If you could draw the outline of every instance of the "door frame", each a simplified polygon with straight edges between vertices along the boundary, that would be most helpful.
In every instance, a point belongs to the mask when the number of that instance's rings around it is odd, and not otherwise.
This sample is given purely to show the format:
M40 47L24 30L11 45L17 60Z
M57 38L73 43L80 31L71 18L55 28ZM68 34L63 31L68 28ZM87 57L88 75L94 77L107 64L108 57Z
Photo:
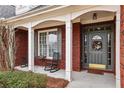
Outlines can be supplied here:
M83 31L82 33L83 29L82 28L85 26L100 25L111 24L115 25L114 26L113 30L114 36L113 34L114 38L114 43L113 41L114 45L114 62L113 66L114 64L113 68L114 66L113 71L101 70L100 71L108 73L114 73L116 76L116 24L115 26L116 20L115 21L116 17L115 16L114 20L107 21L94 23L86 24L81 24L81 41L82 43L82 35ZM83 47L84 48L80 43L81 51L81 61L82 59L82 54L84 51ZM80 66L81 64L81 69L84 70L88 70L88 68L83 68L83 62L81 62Z

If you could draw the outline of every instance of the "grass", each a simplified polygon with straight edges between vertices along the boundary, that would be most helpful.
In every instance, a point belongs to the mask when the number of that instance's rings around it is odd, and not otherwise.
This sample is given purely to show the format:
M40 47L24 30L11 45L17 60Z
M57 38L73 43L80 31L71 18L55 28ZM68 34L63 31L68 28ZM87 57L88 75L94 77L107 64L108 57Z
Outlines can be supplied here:
M45 88L47 84L47 76L43 74L38 74L30 72L15 71L14 72L8 71L3 71L5 72L0 72L0 87L3 88Z

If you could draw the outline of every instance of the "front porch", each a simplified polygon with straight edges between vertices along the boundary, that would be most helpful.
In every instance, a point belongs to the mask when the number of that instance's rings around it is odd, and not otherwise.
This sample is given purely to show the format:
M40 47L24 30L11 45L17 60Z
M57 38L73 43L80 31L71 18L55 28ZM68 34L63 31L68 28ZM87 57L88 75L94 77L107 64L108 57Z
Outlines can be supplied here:
M115 82L116 80L116 84L119 88L120 82L120 75L119 77L120 68L119 61L120 63L119 54L119 49L117 48L113 48L115 47L119 47L119 42L116 42L120 39L119 28L120 24L119 23L119 15L118 10L110 9L106 7L100 7L103 9L95 8L90 10L90 9L86 11L85 10L78 14L78 12L73 12L79 15L75 16L74 14L66 14L62 16L61 20L59 20L53 17L53 19L48 19L50 18L43 20L44 19L39 19L40 21L33 20L33 22L29 22L26 26L22 27L17 26L17 30L23 29L24 31L28 33L27 35L27 45L23 44L22 47L26 47L26 52L27 53L22 53L22 51L25 51L24 48L19 55L25 55L25 63L26 61L28 65L29 66L25 68L15 67L19 70L27 71L31 71L37 73L41 73L46 74L49 76L57 78L63 78L69 81L71 81L68 87L115 87ZM88 56L91 54L86 54L87 50L91 52L93 52L87 49L93 49L94 52L94 46L92 46L92 42L90 42L88 46L90 45L90 48L85 46L86 41L88 42L85 37L86 37L84 26L88 25L99 24L104 22L109 22L111 21L113 22L116 29L112 30L115 34L114 33L115 37L114 39L112 38L109 40L109 34L105 34L106 40L102 38L99 40L103 40L101 44L101 49L103 44L104 51L101 50L104 56L105 53L105 57L103 56L102 55L98 57L93 51L94 56ZM43 65L43 60L38 58L40 57L44 57L45 56L47 61L53 59L53 55L52 54L57 51L60 55L59 61L60 65L59 66L61 70L58 71L54 73L49 73L48 71L44 71L42 67ZM105 64L106 68L108 68L104 70L108 70L110 68L111 72L116 73L117 73L114 80L114 76L113 74L109 74L99 75L86 73L86 71L82 71L82 69L88 68L89 64L90 63ZM101 33L101 35L99 36L103 37L102 30L106 30L106 27L98 27L97 25L97 28L92 28L99 31L100 32L95 35L98 36L97 34ZM98 15L99 15L97 19L93 19L94 12ZM113 45L113 47L109 49L112 51L108 51L108 49L109 45L107 44ZM21 41L26 41L21 39L20 41L21 45L23 42ZM95 53L102 53L97 50L96 50ZM111 43L105 41L109 41L111 42L113 39L112 43ZM88 58L91 60L87 61L87 59ZM90 40L93 37L91 36ZM80 72L75 72L75 71L79 71ZM113 7L111 8L115 8L117 7ZM41 18L41 16L38 17ZM95 36L94 33L93 36ZM23 60L20 61L23 62ZM113 54L115 55L110 55ZM21 58L23 57L18 57Z
M116 86L116 84L115 79L113 74L109 73L104 73L104 75L100 75L87 73L87 71L75 72L77 71L72 71L72 80L67 86L67 88L115 88ZM49 71L44 71L44 68L40 66L35 66L34 69L34 73L39 73L46 74L51 77L60 78L66 79L65 78L65 72L64 70L60 70L54 73L50 73ZM23 71L29 71L28 68L29 67L20 68L22 67L18 66L16 67L15 68L15 69Z

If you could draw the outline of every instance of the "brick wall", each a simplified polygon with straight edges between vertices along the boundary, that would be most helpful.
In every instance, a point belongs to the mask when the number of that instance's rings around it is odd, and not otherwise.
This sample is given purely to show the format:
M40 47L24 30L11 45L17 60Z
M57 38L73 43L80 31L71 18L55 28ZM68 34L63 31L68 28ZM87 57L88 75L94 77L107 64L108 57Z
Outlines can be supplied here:
M80 59L80 41L81 43L80 38L80 23L74 23L73 26L73 48L72 46L73 50L73 55L72 53L73 58L72 63L74 72L75 71L79 71L81 70ZM27 31L22 31L20 30L16 32L16 39L18 43L17 43L19 47L18 48L17 52L16 65L24 64L24 63L23 59L26 58L27 58L28 54L27 56L28 52L28 35ZM62 47L61 54L60 67L61 69L65 69L65 55L66 57L65 52L65 38L66 40L65 33L65 25L61 25L63 26L51 27L53 28L57 28L61 30L62 36ZM37 48L38 44L37 46L38 42L37 37L38 30L36 31L35 32L35 65L37 65L41 66L45 64L42 64L42 60L39 59L37 53L38 55L38 48L37 50L38 46ZM44 29L48 29L50 28L46 28ZM49 61L51 60L46 60Z
M123 87L124 89L124 5L122 6L121 7L121 26L120 39L121 40L120 44L121 42L120 47L120 52L121 50L120 55L121 67L120 66L121 70L120 72L121 74L121 87Z
M81 40L80 35L80 30L81 26L80 28L81 24L79 23L74 23L73 26L73 61L72 66L73 64L73 70L76 71L80 71L81 70L81 66L80 61L81 63L80 59L80 55L81 57L80 52L81 52L80 49L81 51L80 46L81 41L79 40Z
M80 71L81 70L80 59L80 23L74 23L73 26L73 48L72 46L73 50L73 55L72 53L73 58L72 63L73 61L72 66L73 64L73 70L76 71ZM62 55L60 67L61 69L65 69L65 38L66 40L65 33L65 26L63 25L64 26L53 27L49 27L52 28L56 28L61 29L62 33L61 31L62 35L62 47L61 54L62 52L61 57ZM41 65L39 66L44 65L42 63L42 59L41 61L36 55L35 60L35 65ZM45 28L45 29L49 29L50 28ZM38 40L34 41L37 42L37 41ZM51 60L46 60L49 61Z
M28 62L27 58L28 60L28 32L27 31L19 30L15 33L16 44L17 46L16 61L15 65L17 66L23 64L28 63ZM26 59L27 61L25 61Z
M62 36L62 48L61 52L62 54L61 67L63 69L65 69L65 61L66 57L65 54L66 56L65 52L66 53L65 49L66 51L65 45L66 41L65 40L66 38L65 34L66 36L65 31L65 26L61 26Z

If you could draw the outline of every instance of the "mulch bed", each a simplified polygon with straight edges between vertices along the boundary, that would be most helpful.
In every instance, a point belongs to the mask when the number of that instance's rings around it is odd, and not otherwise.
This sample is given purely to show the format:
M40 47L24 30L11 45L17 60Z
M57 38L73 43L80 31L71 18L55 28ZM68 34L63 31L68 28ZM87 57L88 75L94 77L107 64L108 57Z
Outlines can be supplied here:
M47 88L64 88L68 85L69 81L63 79L57 78L48 77L47 86Z

